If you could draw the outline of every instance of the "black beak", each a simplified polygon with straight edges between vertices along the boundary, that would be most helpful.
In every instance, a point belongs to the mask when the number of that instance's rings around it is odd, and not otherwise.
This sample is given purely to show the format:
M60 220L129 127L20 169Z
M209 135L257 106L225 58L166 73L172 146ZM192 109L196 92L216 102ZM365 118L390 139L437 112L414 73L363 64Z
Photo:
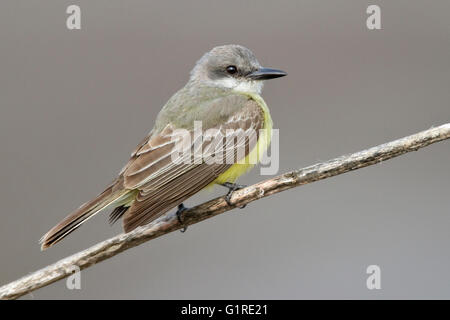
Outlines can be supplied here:
M248 78L252 80L265 80L277 78L282 77L287 75L287 73L281 70L274 69L268 68L261 68L247 75L247 79Z

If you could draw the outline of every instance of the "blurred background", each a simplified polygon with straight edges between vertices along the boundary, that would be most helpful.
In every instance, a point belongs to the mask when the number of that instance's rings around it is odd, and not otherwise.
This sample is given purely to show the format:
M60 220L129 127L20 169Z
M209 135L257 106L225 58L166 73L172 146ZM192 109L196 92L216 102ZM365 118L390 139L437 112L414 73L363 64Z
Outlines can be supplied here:
M201 55L216 45L235 43L249 47L263 65L287 70L289 76L266 83L263 96L271 109L274 126L280 129L280 173L399 138L450 121L450 1L268 1L118 1L48 1L44 2L8 0L0 3L0 204L0 284L4 284L122 232L120 223L109 227L106 212L95 217L55 247L41 253L37 240L71 211L98 193L115 177L138 142L148 133L161 106L187 81L189 72ZM115 298L184 299L193 298L220 299L405 298L450 298L450 169L450 142L443 142L386 162L278 194L190 227L186 233L175 232L156 239L81 272L81 290L67 290L65 279L28 295L22 299L98 299ZM66 29L66 8L73 3L81 7L81 30ZM366 268L373 264L381 267L381 290L366 289ZM382 30L368 30L366 8L371 4L380 5ZM191 206L226 192L220 186L211 193L202 193L185 203ZM238 180L245 185L262 180L258 169Z

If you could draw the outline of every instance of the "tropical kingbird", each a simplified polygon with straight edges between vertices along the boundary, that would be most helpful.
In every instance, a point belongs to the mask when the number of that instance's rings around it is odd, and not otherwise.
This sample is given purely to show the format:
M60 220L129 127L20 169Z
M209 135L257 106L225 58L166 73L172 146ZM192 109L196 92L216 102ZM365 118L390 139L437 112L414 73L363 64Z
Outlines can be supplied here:
M182 211L184 201L209 185L220 184L230 188L227 198L228 202L232 192L239 187L234 183L237 178L256 164L244 160L256 155L258 162L261 152L266 150L270 142L272 122L267 105L260 95L264 80L276 78L288 75L284 71L262 67L249 49L239 45L226 45L213 48L198 61L191 72L189 80L185 86L172 96L157 116L153 129L134 151L130 159L114 181L99 195L76 210L45 234L41 240L43 250L58 242L94 215L107 207L114 207L109 220L113 222L123 217L123 231L128 232L139 226L147 224L176 206ZM182 129L194 136L194 122L200 122L203 130L214 129L224 137L235 131L237 144L226 142L223 152L226 157L232 156L234 162L221 162L208 163L202 159L188 162L172 161L176 142L173 138L175 131ZM264 130L265 134L258 134L256 144L251 144L245 139L245 152L237 159L237 148L242 145L242 135L250 130L259 131ZM205 150L211 149L212 142L207 139L199 144ZM190 140L189 150L194 150L198 139Z

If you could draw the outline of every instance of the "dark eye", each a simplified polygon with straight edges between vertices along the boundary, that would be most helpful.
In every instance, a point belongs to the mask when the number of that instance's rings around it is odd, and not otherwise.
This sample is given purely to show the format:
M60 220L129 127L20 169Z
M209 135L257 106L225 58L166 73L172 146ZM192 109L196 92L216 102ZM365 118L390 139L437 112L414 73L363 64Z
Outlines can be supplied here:
M237 70L236 66L230 65L232 66L228 66L226 69L227 73L231 74L235 74L237 71Z

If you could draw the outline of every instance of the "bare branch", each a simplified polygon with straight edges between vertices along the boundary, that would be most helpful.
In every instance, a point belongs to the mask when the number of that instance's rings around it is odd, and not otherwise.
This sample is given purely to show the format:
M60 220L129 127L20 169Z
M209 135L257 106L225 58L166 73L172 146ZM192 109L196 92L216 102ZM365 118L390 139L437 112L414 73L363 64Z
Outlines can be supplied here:
M450 138L450 123L365 150L333 159L328 161L283 174L274 178L263 181L237 191L233 193L230 207L222 196L192 208L183 213L183 220L185 225L191 225L237 207L282 191L372 165L427 146L434 143ZM0 288L0 299L14 299L66 277L73 273L73 265L83 269L107 259L140 244L183 227L174 215L169 215L155 221L148 225L138 228L127 234L121 234L97 244L85 250L68 257L8 284Z

